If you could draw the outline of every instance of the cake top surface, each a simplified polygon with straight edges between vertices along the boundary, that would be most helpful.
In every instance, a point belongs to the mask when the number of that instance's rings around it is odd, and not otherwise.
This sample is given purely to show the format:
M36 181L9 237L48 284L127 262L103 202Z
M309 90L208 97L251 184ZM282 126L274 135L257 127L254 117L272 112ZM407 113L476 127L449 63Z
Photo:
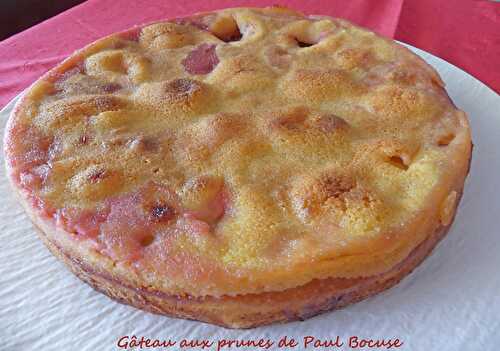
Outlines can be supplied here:
M470 137L466 118L450 101L436 72L406 48L342 20L301 14L284 8L230 9L148 25L106 37L77 52L31 87L11 118L5 141L10 177L37 214L64 229L74 242L97 256L131 270L149 285L162 287L167 291L197 295L217 295L279 290L324 277L353 277L375 274L393 265L424 237L422 220L449 222L441 206L457 199L456 175L465 170Z

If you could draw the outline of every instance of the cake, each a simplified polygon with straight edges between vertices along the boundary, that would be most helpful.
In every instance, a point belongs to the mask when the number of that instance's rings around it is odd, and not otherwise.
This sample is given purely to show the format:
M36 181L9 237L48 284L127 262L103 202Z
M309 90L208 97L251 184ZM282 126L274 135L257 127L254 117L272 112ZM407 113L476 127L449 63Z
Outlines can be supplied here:
M142 26L105 37L81 49L35 82L25 93L10 116L4 140L7 172L14 190L46 246L82 280L113 299L155 313L207 322L231 328L249 328L270 323L300 320L362 300L394 285L411 272L432 250L451 226L469 168L472 144L467 117L451 101L437 72L405 47L341 19L304 15L284 7L226 9Z

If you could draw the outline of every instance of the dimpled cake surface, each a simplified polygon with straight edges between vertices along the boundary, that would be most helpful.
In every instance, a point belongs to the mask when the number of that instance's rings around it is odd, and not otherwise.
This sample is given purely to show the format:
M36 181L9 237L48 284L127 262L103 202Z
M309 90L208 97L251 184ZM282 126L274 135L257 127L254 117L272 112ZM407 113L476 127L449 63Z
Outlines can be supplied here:
M8 174L23 202L38 220L52 223L65 233L45 233L56 244L117 276L167 293L194 296L225 296L278 291L298 287L317 279L370 277L387 271L403 260L438 227L450 225L468 168L471 149L470 131L465 114L452 104L436 71L403 46L342 20L319 16L308 16L282 8L252 9L240 8L217 11L148 25L106 37L82 49L36 82L25 94L10 119L5 140Z

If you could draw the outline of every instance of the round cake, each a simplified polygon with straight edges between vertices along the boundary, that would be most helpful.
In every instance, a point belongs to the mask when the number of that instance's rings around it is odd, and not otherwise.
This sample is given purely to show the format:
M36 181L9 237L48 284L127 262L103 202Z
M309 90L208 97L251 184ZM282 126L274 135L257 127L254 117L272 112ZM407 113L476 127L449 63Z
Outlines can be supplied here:
M156 313L208 322L232 328L247 328L270 323L302 319L361 300L396 284L426 257L451 226L471 159L471 136L466 115L452 104L436 71L403 46L342 20L321 16L309 16L279 7L259 9L241 8L217 11L146 25L101 39L78 51L29 87L10 117L4 141L8 174L14 189L46 246L85 282L114 299Z

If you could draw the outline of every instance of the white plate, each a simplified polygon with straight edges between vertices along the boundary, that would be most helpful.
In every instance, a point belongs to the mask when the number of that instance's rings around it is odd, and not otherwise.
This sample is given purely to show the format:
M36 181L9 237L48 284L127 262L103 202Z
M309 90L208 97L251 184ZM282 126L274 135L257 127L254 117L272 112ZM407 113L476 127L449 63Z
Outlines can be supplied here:
M197 322L172 319L154 315L116 303L82 283L54 258L37 238L33 228L20 206L16 203L6 181L3 166L0 176L0 350L119 350L117 343L120 337L136 335L154 339L173 339L179 342L184 338L208 339L214 341L225 339L270 339L276 342L285 334L302 342L304 337L310 335L322 339L334 339L338 336L345 343L342 349L349 350L346 344L350 336L375 339L400 338L404 343L400 350L495 350L500 342L500 131L500 97L478 80L450 64L421 50L411 48L439 71L454 102L469 115L475 144L471 170L456 220L448 236L416 271L394 288L374 297L339 311L324 314L306 321L265 327L243 331L229 330ZM16 98L0 112L0 127L2 131ZM300 343L294 350L304 350ZM239 350L257 350L257 348L242 348ZM2 151L0 161L4 163ZM162 351L168 348L155 348Z

